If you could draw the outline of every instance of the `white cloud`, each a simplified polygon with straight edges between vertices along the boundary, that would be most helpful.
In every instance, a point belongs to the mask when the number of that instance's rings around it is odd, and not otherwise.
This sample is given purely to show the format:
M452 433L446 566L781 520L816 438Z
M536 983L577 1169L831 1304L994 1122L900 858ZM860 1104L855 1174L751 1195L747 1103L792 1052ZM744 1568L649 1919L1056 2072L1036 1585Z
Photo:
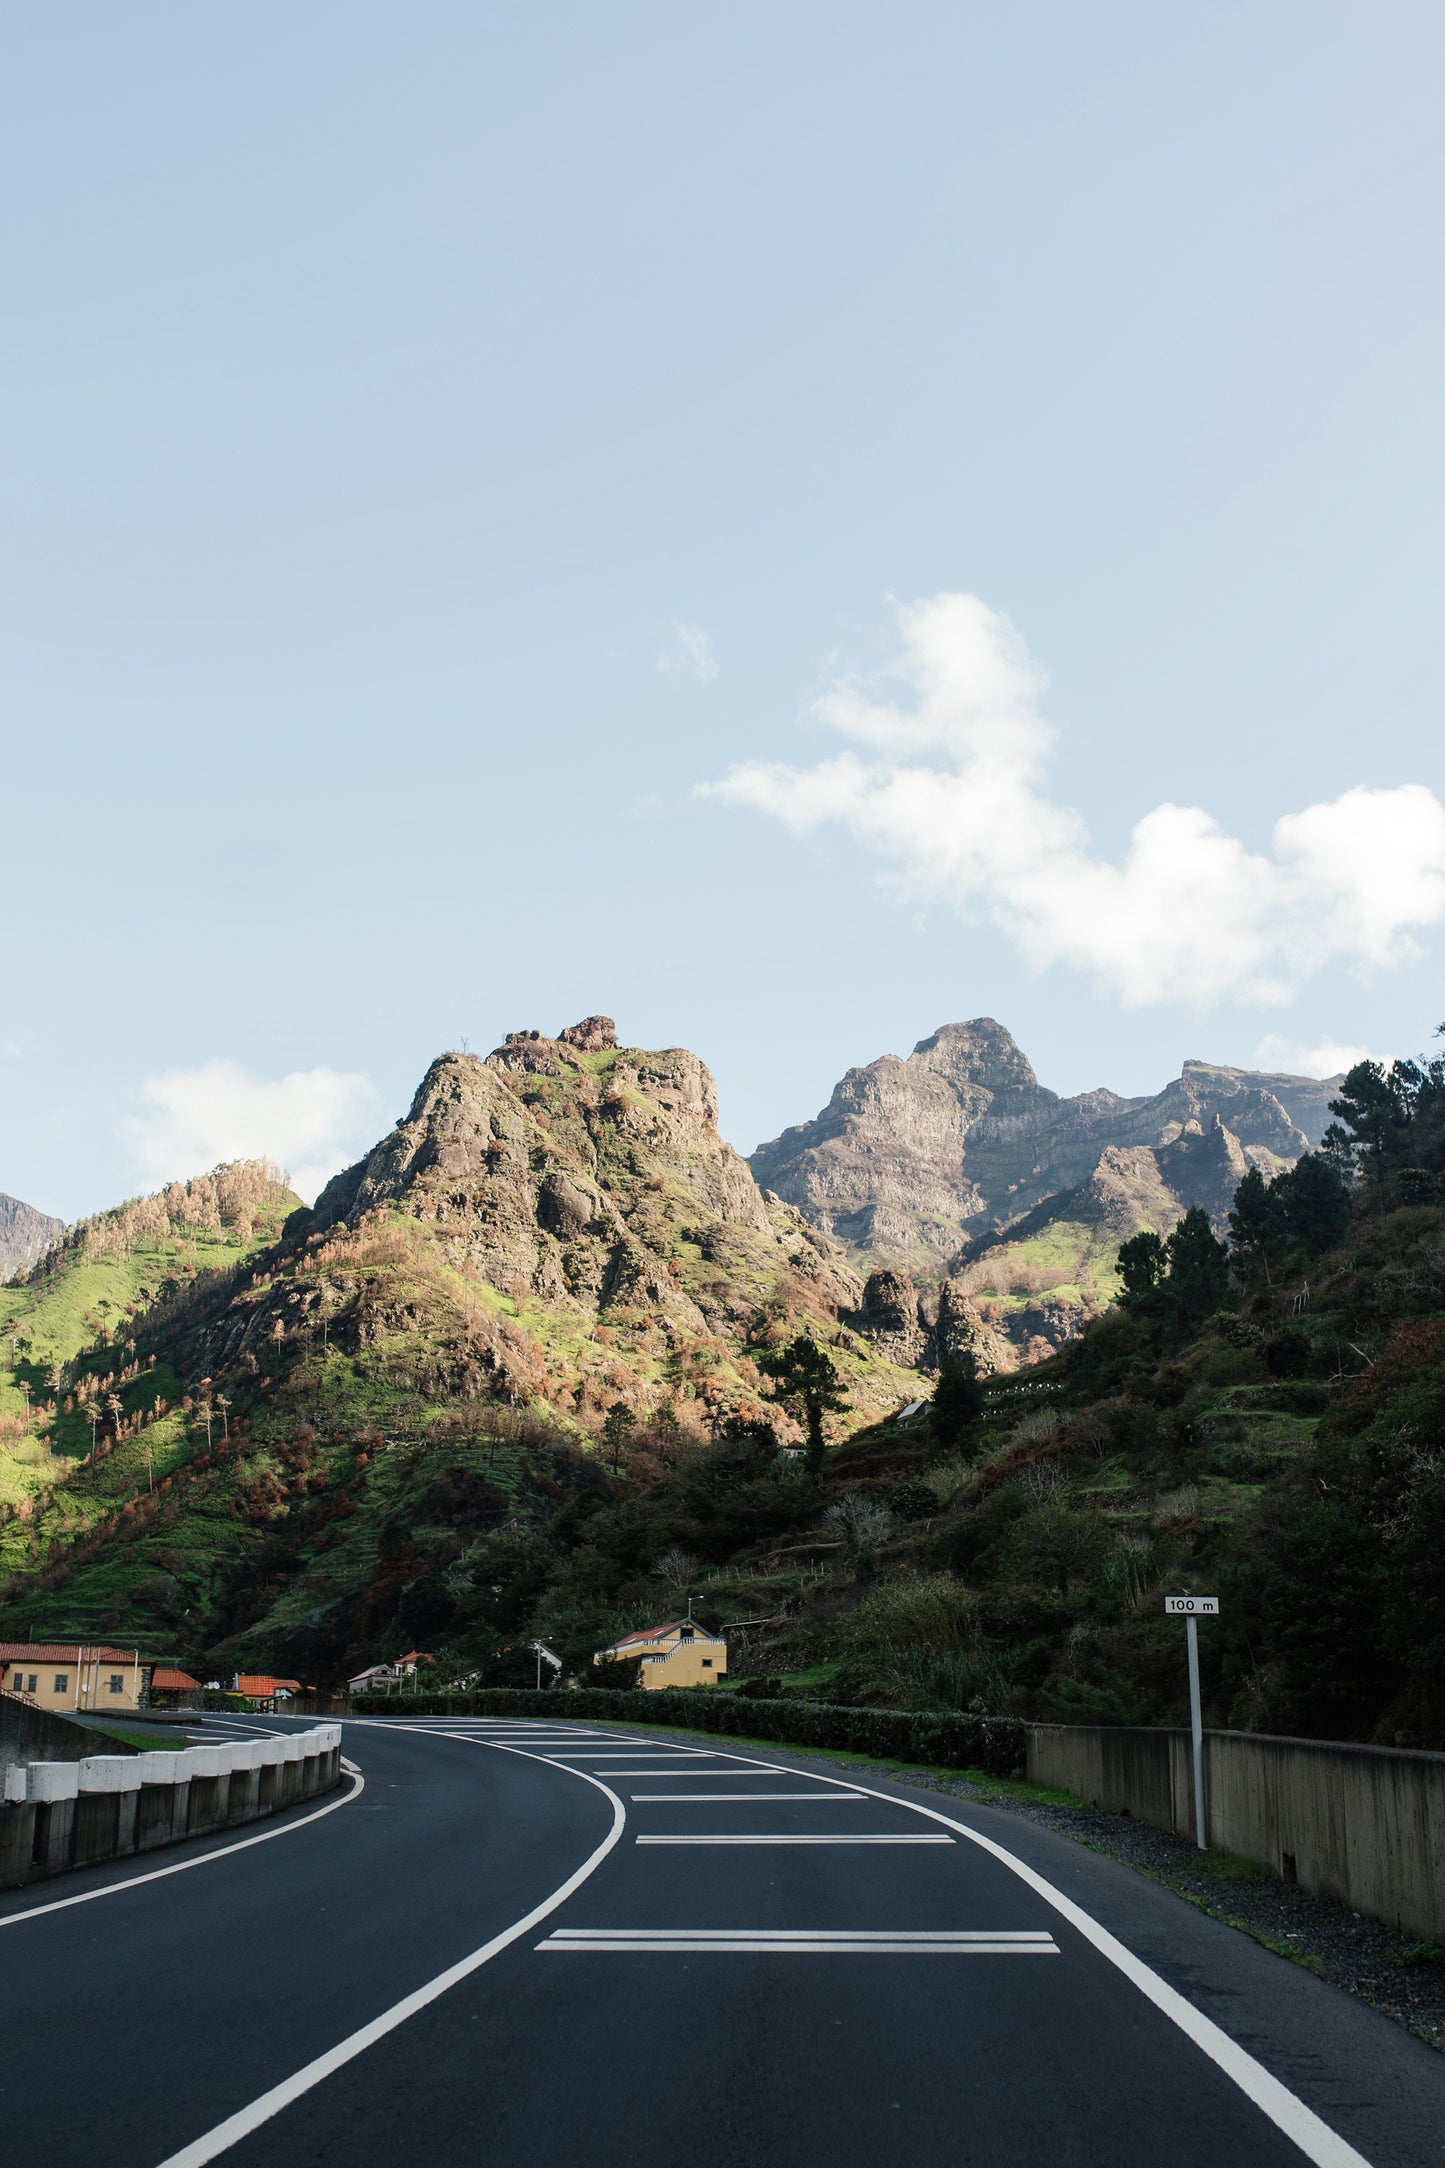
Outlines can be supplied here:
M1120 863L1095 855L1082 816L1048 796L1045 768L1056 736L1037 705L1046 681L1010 621L970 594L954 592L900 608L902 651L893 671L911 693L902 705L841 682L816 704L818 719L858 745L806 769L761 762L743 764L703 792L765 812L800 835L835 822L891 865L890 884L909 900L942 900L989 917L1010 935L1035 970L1059 963L1087 970L1128 1006L1175 1000L1201 1006L1226 998L1280 1004L1308 976L1334 960L1383 967L1418 953L1410 932L1445 918L1445 808L1423 784L1351 791L1276 822L1271 856L1252 853L1201 808L1163 802L1137 820Z
M1261 1040L1255 1052L1254 1061L1260 1068L1322 1079L1344 1074L1357 1063L1372 1058L1366 1046L1327 1040L1307 1046L1272 1034Z
M294 1188L309 1202L333 1173L366 1142L376 1096L366 1075L316 1068L270 1081L254 1077L232 1059L215 1059L192 1069L169 1070L146 1078L139 1090L140 1111L122 1117L117 1126L141 1171L154 1184L190 1176L230 1159L266 1156L290 1169Z
M691 675L704 682L717 678L719 666L710 636L701 628L674 621L671 642L656 655L655 666L661 672Z

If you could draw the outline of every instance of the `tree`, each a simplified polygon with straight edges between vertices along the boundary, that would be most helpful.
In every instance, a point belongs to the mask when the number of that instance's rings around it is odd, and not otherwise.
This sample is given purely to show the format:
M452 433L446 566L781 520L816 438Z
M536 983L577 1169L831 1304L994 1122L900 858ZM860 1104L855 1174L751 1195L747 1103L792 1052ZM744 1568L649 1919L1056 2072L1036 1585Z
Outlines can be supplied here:
M1350 1195L1336 1165L1320 1153L1308 1153L1270 1185L1271 1193L1279 1198L1284 1215L1289 1246L1316 1256L1344 1241L1351 1226Z
M759 1369L772 1383L772 1397L804 1423L808 1438L806 1464L809 1474L820 1475L824 1460L823 1416L847 1410L848 1402L840 1387L837 1371L830 1357L808 1335L800 1335L783 1347L762 1350L757 1359Z
M602 1435L603 1450L609 1454L612 1472L618 1473L624 1451L631 1445L635 1429L635 1417L625 1402L617 1401L610 1407L604 1420Z
M984 1394L977 1377L976 1362L971 1350L944 1363L934 1390L931 1418L934 1437L939 1446L950 1451L960 1450L968 1433L984 1413Z
M1287 1220L1284 1201L1275 1182L1267 1185L1260 1170L1256 1167L1250 1169L1235 1191L1233 1207L1227 1220L1233 1247L1262 1270L1267 1285L1272 1283L1271 1261L1277 1259L1287 1240Z
M1342 1170L1360 1176L1381 1192L1392 1166L1404 1147L1422 1074L1414 1063L1395 1063L1388 1072L1373 1060L1356 1063L1345 1076L1339 1098L1330 1101L1330 1112L1339 1118L1325 1132L1324 1149Z
M1194 1323L1221 1307L1228 1290L1227 1252L1214 1235L1207 1213L1200 1207L1192 1207L1174 1229L1165 1243L1169 1264L1167 1289L1183 1318Z
M1169 1262L1163 1242L1157 1233L1147 1230L1132 1237L1120 1246L1117 1261L1125 1306L1138 1307L1154 1294L1167 1276Z

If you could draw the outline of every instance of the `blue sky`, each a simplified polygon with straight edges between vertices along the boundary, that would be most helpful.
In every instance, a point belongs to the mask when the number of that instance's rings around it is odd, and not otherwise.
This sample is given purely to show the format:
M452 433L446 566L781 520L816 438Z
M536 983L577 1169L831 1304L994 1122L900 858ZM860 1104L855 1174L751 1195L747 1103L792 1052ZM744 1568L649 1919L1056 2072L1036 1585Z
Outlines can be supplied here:
M9 23L0 134L7 205L0 685L7 988L0 1052L0 1187L68 1217L236 1152L268 1148L312 1181L390 1125L435 1051L608 1010L631 1043L692 1045L719 1075L725 1132L743 1149L816 1110L843 1069L974 1013L1001 1017L1056 1089L1154 1090L1189 1056L1318 1068L1331 1048L1418 1049L1442 1017L1442 343L1441 12L1424 6L740 5L730 9L311 5L275 13L77 4Z

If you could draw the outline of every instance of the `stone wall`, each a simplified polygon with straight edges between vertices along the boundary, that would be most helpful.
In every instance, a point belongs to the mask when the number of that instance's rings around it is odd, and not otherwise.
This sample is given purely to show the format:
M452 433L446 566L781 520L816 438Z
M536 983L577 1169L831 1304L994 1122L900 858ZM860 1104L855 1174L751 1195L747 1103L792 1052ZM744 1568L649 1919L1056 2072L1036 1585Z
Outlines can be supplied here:
M0 1889L13 1888L66 1871L242 1825L330 1790L340 1781L340 1726L326 1723L306 1731L189 1748L15 1763L4 1770L0 1814Z
M1234 1732L1205 1733L1206 1836L1211 1845L1255 1861L1272 1873L1424 1939L1445 1942L1445 1755ZM1027 1775L1034 1782L1068 1790L1098 1806L1192 1838L1194 1834L1189 1733L1183 1730L1028 1725Z

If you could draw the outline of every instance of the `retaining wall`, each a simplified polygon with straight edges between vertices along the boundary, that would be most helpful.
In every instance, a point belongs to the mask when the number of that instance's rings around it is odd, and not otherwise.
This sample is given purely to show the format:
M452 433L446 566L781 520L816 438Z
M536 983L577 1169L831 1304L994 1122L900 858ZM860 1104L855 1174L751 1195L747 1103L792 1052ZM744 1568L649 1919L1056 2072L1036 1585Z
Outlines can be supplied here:
M1445 1943L1445 1755L1227 1731L1211 1731L1204 1738L1206 1836L1211 1844L1256 1862L1273 1873L1424 1939ZM1190 1742L1187 1730L1028 1725L1027 1775L1035 1782L1065 1789L1105 1809L1194 1838Z
M8 1694L0 1694L0 1768L13 1762L39 1760L79 1760L95 1752L96 1728L76 1723L65 1715L41 1710ZM126 1756L135 1750L117 1740L108 1750Z
M80 1759L33 1761L4 1768L0 1807L0 1889L17 1887L77 1867L144 1852L191 1837L236 1827L328 1791L340 1781L341 1726L323 1723L303 1732L184 1749L92 1754Z

